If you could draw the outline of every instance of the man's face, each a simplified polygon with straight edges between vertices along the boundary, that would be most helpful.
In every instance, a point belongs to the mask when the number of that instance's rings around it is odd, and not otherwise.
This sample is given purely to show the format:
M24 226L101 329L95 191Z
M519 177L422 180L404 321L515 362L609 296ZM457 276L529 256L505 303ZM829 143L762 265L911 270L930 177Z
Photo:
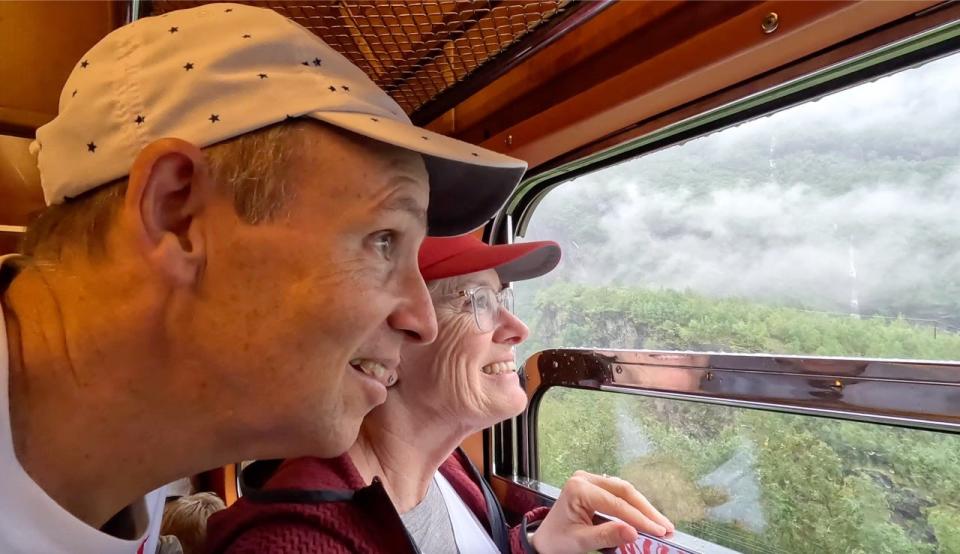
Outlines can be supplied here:
M250 226L238 220L229 201L214 205L207 219L207 263L199 287L199 310L183 311L202 364L215 367L217 391L205 399L218 407L221 416L237 422L236 439L262 444L267 441L274 456L306 455L335 456L353 444L364 414L386 399L386 385L394 381L403 342L429 342L436 336L436 322L428 294L417 266L417 251L424 236L429 182L422 158L414 153L313 125L306 129L306 150L298 154L288 182L293 195L285 213L270 222Z

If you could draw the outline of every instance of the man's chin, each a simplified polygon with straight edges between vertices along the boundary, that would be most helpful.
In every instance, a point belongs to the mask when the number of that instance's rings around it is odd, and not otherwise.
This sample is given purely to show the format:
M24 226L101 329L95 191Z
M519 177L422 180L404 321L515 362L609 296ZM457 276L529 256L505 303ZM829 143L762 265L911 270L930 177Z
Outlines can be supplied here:
M345 397L344 402L348 409L355 408L363 409L363 413L358 415L361 420L369 411L385 402L387 397L387 388L386 384L367 374L352 368L348 378L350 384L345 384L344 396L351 394L352 398Z
M335 458L347 452L354 444L358 436L361 420L353 422L347 422L342 419L335 422L338 424L336 428L321 430L317 437L315 437L315 445L311 450L311 454L317 457L324 458Z

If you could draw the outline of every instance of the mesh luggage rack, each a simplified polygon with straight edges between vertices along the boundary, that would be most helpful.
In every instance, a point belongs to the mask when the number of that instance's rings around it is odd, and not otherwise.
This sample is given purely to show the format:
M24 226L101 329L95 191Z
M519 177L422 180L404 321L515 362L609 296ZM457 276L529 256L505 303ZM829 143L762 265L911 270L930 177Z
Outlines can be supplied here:
M412 114L455 84L459 83L524 36L559 15L571 11L576 4L568 0L524 1L482 0L424 0L400 1L348 0L328 1L318 0L313 2L299 1L286 2L266 1L245 3L270 8L292 19L318 35L362 69L380 86L397 101L408 114ZM148 4L142 15L158 15L172 10L197 6L207 2L172 0L155 0Z

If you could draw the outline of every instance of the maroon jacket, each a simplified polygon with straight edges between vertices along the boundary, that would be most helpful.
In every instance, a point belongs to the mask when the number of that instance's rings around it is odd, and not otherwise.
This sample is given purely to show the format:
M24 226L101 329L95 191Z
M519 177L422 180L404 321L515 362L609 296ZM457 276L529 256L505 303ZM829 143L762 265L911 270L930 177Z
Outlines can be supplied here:
M227 510L214 514L208 521L208 549L209 553L240 554L262 554L336 552L379 553L419 553L379 479L367 486L346 453L335 459L301 458L287 461L278 466L278 462L258 462L246 468L241 478L244 497ZM502 553L534 553L527 540L527 525L545 517L547 508L538 508L527 513L520 525L510 528L506 525L502 510L492 491L463 452L458 450L441 465L440 471L484 526Z

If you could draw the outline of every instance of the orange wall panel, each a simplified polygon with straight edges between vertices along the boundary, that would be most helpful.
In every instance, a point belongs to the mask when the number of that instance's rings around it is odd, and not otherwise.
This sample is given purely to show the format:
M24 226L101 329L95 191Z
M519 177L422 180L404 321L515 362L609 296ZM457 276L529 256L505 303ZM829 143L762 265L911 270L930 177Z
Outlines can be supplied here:
M106 1L42 1L0 1L0 105L0 120L18 117L26 122L45 123L57 113L60 89L80 56L117 25L120 5Z
M28 147L30 140L0 135L0 225L11 225L22 226L26 224L29 214L39 211L44 206L36 160L29 152ZM0 251L0 255L6 252Z

